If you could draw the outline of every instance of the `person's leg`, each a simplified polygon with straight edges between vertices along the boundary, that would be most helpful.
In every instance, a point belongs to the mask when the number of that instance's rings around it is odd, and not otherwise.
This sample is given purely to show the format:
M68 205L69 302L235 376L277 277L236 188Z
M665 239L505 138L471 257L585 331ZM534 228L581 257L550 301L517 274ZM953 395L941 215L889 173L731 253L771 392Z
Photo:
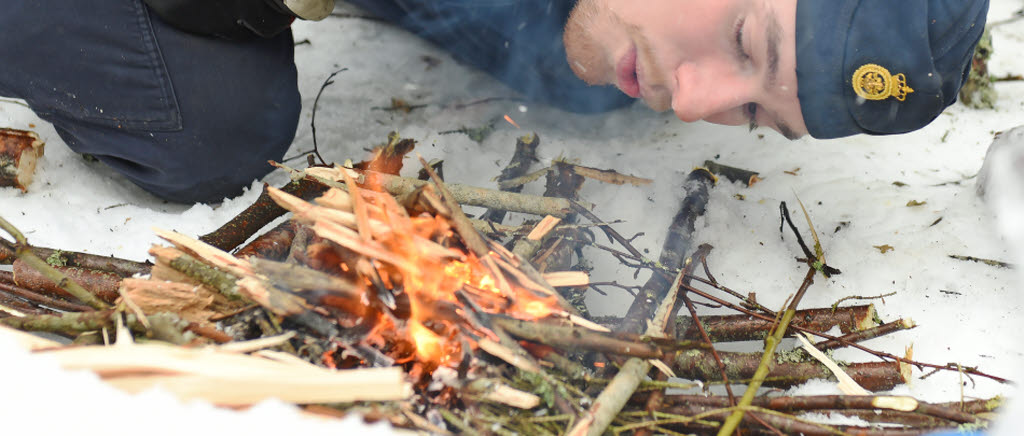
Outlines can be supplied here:
M42 118L52 122L61 136L73 150L95 156L153 194L178 202L212 202L239 193L242 187L273 169L265 161L282 158L294 135L300 108L290 31L271 39L240 43L196 36L173 29L151 14L139 0L96 0L85 2L40 0L11 4L0 19L6 37L0 40L0 59L8 60L0 73L0 92L25 99Z
M386 20L393 22L449 51L455 57L487 72L530 99L572 111L584 113L606 111L627 105L634 100L612 87L591 87L576 77L569 67L562 41L563 28L574 2L570 0L346 0Z

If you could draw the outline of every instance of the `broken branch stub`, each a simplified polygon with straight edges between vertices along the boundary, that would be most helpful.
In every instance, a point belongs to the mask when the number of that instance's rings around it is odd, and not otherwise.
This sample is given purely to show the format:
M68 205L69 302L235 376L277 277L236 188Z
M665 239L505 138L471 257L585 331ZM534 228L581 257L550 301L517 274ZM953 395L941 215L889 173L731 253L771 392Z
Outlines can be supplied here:
M0 128L0 186L15 187L26 193L29 185L32 181L37 161L44 153L44 143L35 132L6 128Z

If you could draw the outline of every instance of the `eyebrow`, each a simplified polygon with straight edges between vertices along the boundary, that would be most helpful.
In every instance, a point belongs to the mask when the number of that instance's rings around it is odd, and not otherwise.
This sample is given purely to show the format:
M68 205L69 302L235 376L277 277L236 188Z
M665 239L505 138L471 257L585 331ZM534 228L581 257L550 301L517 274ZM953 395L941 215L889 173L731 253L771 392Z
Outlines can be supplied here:
M778 20L773 11L769 9L767 16L767 22L765 27L767 46L767 83L770 87L775 84L779 66L779 48L781 37L781 27Z

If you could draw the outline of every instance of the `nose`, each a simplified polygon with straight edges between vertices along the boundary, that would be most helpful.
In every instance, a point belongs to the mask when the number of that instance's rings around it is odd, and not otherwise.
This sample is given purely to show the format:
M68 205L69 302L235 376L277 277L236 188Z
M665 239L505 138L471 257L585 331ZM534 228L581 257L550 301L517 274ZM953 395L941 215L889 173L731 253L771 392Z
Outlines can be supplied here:
M731 117L715 116L735 109L754 100L754 87L751 79L738 72L731 66L711 61L700 63L689 62L681 65L675 70L676 87L672 97L672 108L678 118L685 122L694 122L714 117L720 120L724 118L730 119L726 124L744 124L746 120Z

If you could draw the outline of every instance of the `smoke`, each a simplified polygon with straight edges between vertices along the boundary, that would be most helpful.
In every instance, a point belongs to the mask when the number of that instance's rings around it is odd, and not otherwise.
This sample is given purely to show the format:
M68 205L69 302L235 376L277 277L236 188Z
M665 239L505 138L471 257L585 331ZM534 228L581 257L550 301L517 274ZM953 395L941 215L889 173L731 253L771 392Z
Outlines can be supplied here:
M549 0L502 0L480 1L440 0L434 1L384 0L349 0L353 3L430 41L452 54L457 59L486 72L520 93L529 100L580 113L603 112L630 104L633 100L612 87L591 87L576 77L568 65L562 41L563 29L574 2Z

